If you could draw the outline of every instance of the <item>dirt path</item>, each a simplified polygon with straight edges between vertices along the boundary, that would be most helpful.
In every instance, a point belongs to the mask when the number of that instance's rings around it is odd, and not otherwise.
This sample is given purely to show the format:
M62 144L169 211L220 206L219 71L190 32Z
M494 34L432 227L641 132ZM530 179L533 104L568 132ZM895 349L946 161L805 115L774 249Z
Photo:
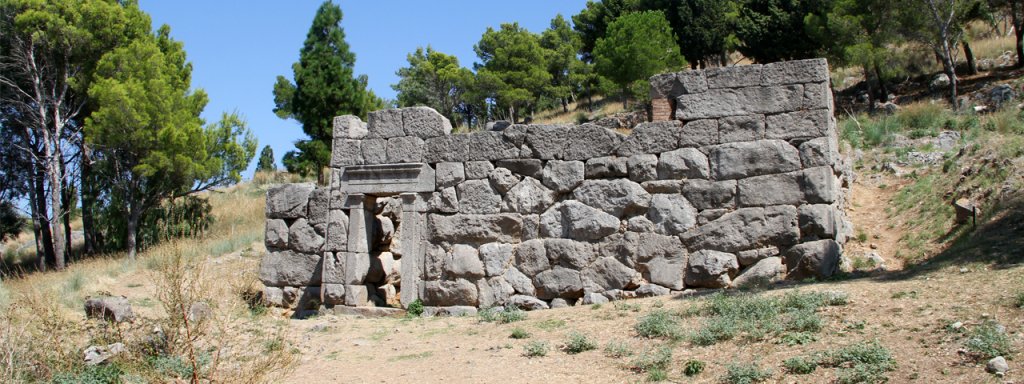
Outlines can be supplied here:
M883 258L887 270L900 270L904 267L903 261L895 257L900 246L899 241L903 234L900 224L888 218L886 211L899 188L907 182L882 174L862 175L853 184L850 201L850 206L847 212L854 227L854 237L849 240L844 249L845 254L849 257L864 257L871 252L875 252ZM857 238L862 233L865 237L865 241L861 241Z

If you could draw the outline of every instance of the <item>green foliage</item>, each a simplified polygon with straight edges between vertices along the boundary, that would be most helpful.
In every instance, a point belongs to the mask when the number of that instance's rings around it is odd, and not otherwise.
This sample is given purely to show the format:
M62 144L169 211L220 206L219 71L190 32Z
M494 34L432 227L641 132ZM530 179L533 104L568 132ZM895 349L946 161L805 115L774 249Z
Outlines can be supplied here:
M482 91L489 97L494 98L500 109L509 108L509 118L514 121L526 115L520 112L530 111L534 109L546 86L552 82L552 75L547 71L546 52L541 46L539 37L515 23L503 23L498 31L489 27L473 48L482 63L477 65L478 81Z
M544 91L545 95L558 101L567 113L567 106L579 86L573 82L575 69L579 68L577 54L582 44L579 35L572 30L567 20L560 14L551 20L550 27L540 35L540 44L546 54L547 71L551 76L551 82L546 86Z
M703 372L707 364L699 360L689 360L684 363L683 374L689 377L698 375Z
M832 367L839 368L836 381L843 384L864 383L882 383L888 381L887 373L896 369L896 362L889 350L876 341L853 344L836 350L817 354L812 361L823 367Z
M565 351L569 354L576 354L597 349L597 345L596 342L586 335L582 333L574 331L569 334L565 347Z
M665 10L667 18L677 36L680 50L683 56L693 65L697 65L706 68L713 64L722 65L727 64L725 56L730 44L730 37L734 20L732 16L734 3L721 0L693 0L681 1L676 10L661 5L664 0L646 0L641 2L643 8L650 9L669 8ZM645 6L645 3L653 3L652 6Z
M732 364L728 365L726 374L722 381L728 384L750 384L763 382L771 378L772 372L770 369L762 368L756 363L750 363L748 364Z
M25 218L20 215L12 202L6 201L2 201L0 204L0 242L15 238L21 234L26 224Z
M466 96L473 86L475 82L474 74L468 69L460 66L457 57L436 51L428 46L425 50L421 47L414 52L407 55L409 66L398 69L396 74L399 78L399 82L391 86L397 93L397 103L399 107L422 106L431 107L452 121L457 121L455 112L465 109Z
M273 172L277 170L274 157L273 150L269 145L266 145L261 151L259 156L257 165L256 172Z
M55 384L117 384L122 382L122 377L125 373L121 367L117 364L103 364L105 365L86 366L72 372L61 372L54 375L51 382Z
M566 321L559 319L547 319L536 324L536 327L543 330L550 331L561 328L566 326Z
M605 356L615 358L619 358L633 355L626 343L621 341L612 340L608 342L605 346L603 351Z
M594 51L598 40L606 36L609 24L620 16L637 10L636 1L632 0L603 0L601 1L588 1L585 8L576 15L572 16L574 30L579 34L581 43L580 52L583 60L589 63L593 63L595 58Z
M407 313L409 316L418 317L422 315L424 311L424 307L423 303L421 299L417 299L408 305L407 309Z
M970 329L967 335L967 340L963 343L969 355L980 361L998 356L1008 356L1013 352L1011 338L1007 334L1005 328L994 321L988 320L977 326Z
M480 322L494 322L499 324L503 324L521 321L527 318L526 312L515 307L493 307L485 309L479 311L477 316Z
M524 355L528 357L541 357L546 356L550 349L548 343L543 341L531 341L524 346Z
M354 115L365 118L370 109L384 105L381 100L366 90L367 77L354 75L355 55L349 49L341 23L343 16L340 7L327 0L318 9L308 32L297 62L292 65L294 84L281 75L277 77L273 90L275 106L274 111L280 118L293 118L301 124L303 131L309 138L295 143L298 152L288 152L283 161L289 172L306 175L319 173L329 164L333 131L333 117L343 115Z
M634 325L634 329L639 336L647 338L661 338L678 339L682 334L678 318L669 312L664 310L655 310L640 318L640 320Z
M820 307L832 305L845 305L848 299L844 293L836 292L813 292L805 293L793 291L779 297L767 297L762 295L746 294L731 295L719 294L712 296L701 311L708 316L697 331L690 335L690 341L696 345L707 346L742 336L750 340L761 340L773 336L779 336L784 344L802 344L813 340L813 333L819 332L823 327L823 322L816 312Z
M735 32L740 42L738 49L745 56L759 63L767 63L784 60L814 58L821 54L821 45L810 35L805 27L805 18L813 14L822 15L827 12L830 1L810 0L746 0L741 3L736 21Z
M1014 298L1014 305L1015 307L1020 309L1024 309L1024 291L1017 293Z
M531 337L531 334L525 330L517 327L513 329L510 335L510 338L515 339L525 339Z
M624 101L631 96L637 96L629 87L638 81L646 81L651 75L685 66L685 61L680 53L667 20L661 11L647 11L646 12L632 13L618 18L609 25L607 35L597 40L594 50L596 68L597 72L615 82L623 92Z
M655 371L665 371L671 363L673 353L671 348L667 347L659 347L655 349L646 349L633 360L629 363L628 368L635 372L640 373Z
M783 365L787 372L795 374L808 374L814 372L818 366L818 362L812 358L798 356L784 360Z

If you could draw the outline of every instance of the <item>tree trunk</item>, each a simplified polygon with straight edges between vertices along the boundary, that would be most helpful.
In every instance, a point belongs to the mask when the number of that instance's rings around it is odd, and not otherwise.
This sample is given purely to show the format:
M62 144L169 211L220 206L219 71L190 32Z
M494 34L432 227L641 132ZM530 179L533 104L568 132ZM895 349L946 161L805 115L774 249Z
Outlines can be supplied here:
M865 85L867 88L868 102L868 106L869 112L874 112L876 108L875 107L875 95L872 88L871 76L871 72L866 65L863 69L865 78Z
M35 178L33 177L29 193L30 212L36 248L36 257L37 259L36 266L39 271L45 271L47 266L46 255L46 247L44 242L40 217L37 204L37 193L35 187Z
M38 249L37 254L39 261L40 270L46 270L48 266L54 264L55 262L52 234L49 223L52 221L47 218L47 212L45 184L45 173L38 169L38 165L34 166L35 174L32 181L34 185L31 193L34 195L35 211L36 216L35 220L41 235L36 238L42 240L42 249L40 254Z
M624 110L628 110L628 87L624 87L622 90L622 96L623 108Z
M564 97L561 98L561 102L563 109L563 113L567 113L569 112L568 107L568 98Z
M83 252L86 254L92 254L98 251L99 245L95 233L95 228L93 220L93 210L95 206L95 195L92 177L91 162L91 155L87 146L83 144L81 150L82 155L80 165L81 179L80 183L81 187L80 193L81 199L83 231L85 243ZM81 140L85 141L84 136Z
M593 107L592 88L591 86L588 82L587 87L587 111L589 112L593 112Z
M951 48L948 42L944 41L940 55L944 69L944 73L948 76L950 81L949 100L954 110L955 111L959 110L957 84L958 82L955 71L955 63L953 63L951 53Z
M1022 28L1021 0L1010 0L1011 8L1011 15L1015 38L1015 47L1017 58L1015 67L1019 68L1024 66L1024 28Z
M141 210L138 202L129 202L129 215L127 225L126 242L126 246L128 250L128 259L135 261L137 254L137 230L141 215Z
M63 182L61 174L59 158L56 153L60 148L53 148L49 140L45 140L44 147L46 152L47 172L50 180L50 189L49 193L51 214L49 223L51 228L55 260L55 269L59 271L64 269L65 265L65 242L63 233L63 229L60 223L62 202L62 198Z
M886 85L879 66L876 62L874 65L874 71L878 82L879 90L880 91L882 100L888 101L889 91Z
M963 48L967 62L968 66L968 75L977 75L978 71L972 49L971 49L969 44L966 40L962 42Z

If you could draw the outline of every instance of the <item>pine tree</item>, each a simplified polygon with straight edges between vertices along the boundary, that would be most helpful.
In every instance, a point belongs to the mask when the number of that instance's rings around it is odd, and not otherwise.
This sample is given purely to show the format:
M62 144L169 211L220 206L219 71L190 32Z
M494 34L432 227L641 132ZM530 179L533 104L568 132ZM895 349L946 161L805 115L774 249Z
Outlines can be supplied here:
M645 11L621 16L609 25L607 36L598 40L594 50L596 71L614 82L621 88L624 107L628 107L628 98L638 93L639 88L646 88L646 80L651 76L660 72L677 68L685 64L671 31L669 24L661 11Z
M274 157L273 150L268 144L261 151L259 157L258 164L257 162L256 172L273 172L277 170Z

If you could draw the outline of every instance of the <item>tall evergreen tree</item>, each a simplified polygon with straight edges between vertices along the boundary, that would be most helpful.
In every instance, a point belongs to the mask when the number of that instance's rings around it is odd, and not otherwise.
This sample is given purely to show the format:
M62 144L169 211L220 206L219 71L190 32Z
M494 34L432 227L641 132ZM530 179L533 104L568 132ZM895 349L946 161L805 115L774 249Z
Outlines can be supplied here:
M646 91L646 80L651 76L665 70L675 69L685 64L685 60L681 56L670 27L662 12L658 11L646 11L624 15L608 25L608 33L606 37L599 39L594 49L596 69L601 74L615 82L621 89L624 107L628 107L628 99L642 88Z
M575 97L572 81L572 71L577 68L574 63L578 61L577 53L583 45L579 35L572 30L567 20L560 14L551 20L550 27L541 34L540 41L541 46L546 50L547 60L547 69L551 77L551 81L544 91L550 97L557 99L563 108L563 112L568 112L568 105Z
M540 46L539 37L515 23L501 25L499 30L488 28L474 48L482 63L477 65L478 73L495 81L496 89L494 96L501 107L508 108L510 118L514 120L524 117L524 112L532 112L546 85L551 83L552 76L547 71L545 51Z
M818 57L821 53L821 44L809 35L805 26L805 19L812 14L822 15L830 11L834 0L743 0L740 4L738 17L736 23L736 35L740 42L738 49L743 55L759 63L765 63L786 60Z
M580 52L583 60L589 63L594 63L594 51L597 41L607 35L608 25L622 15L639 10L637 0L602 0L594 1L588 0L586 6L579 14L572 16L573 28L579 33L581 40L581 47Z
M256 172L273 172L277 170L274 157L273 150L268 144L261 150L256 168Z
M408 67L401 68L395 73L399 78L399 82L391 86L397 93L397 102L399 107L426 106L433 108L446 117L451 121L456 121L455 116L457 109L464 101L464 96L473 80L473 73L468 69L460 66L457 57L436 51L429 46L425 49L419 48L414 52L407 55Z
M329 0L321 5L316 13L299 56L299 61L292 65L294 84L283 76L278 76L273 90L275 105L274 112L283 119L293 118L299 122L308 138L294 143L298 151L289 151L282 160L289 171L304 174L316 174L323 183L323 170L329 163L331 152L332 126L333 117L341 115L355 115L365 118L370 109L383 106L383 102L366 90L367 82L366 76L354 76L355 53L350 52L341 23L343 16L341 8Z

